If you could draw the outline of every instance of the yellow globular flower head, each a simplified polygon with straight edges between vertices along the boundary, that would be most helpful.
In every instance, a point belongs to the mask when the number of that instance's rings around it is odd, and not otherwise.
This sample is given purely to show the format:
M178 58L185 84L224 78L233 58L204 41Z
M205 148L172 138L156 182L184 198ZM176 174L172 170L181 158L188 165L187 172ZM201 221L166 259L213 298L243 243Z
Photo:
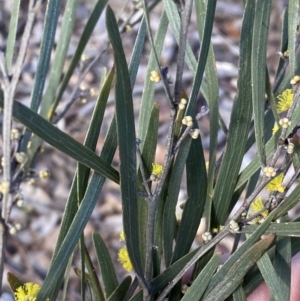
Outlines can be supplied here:
M156 83L157 83L161 80L160 73L158 71L154 70L152 72L151 70L150 76L150 80Z
M272 135L276 135L275 134L279 129L279 127L276 121L272 130Z
M281 193L284 192L285 188L286 187L282 186L282 182L285 174L281 173L270 182L266 185L266 189L271 192L273 191L277 191Z
M156 178L160 176L163 171L163 165L156 163L152 163L152 171L151 175L155 176Z
M254 213L258 212L264 208L264 205L261 197L260 197L255 200L255 201L251 203L250 207ZM268 210L266 210L261 213L261 214L263 217L267 217L268 215Z
M279 95L277 97L278 100L277 105L276 104L278 114L279 114L288 110L290 107L292 103L294 94L292 89L286 89Z
M15 296L15 300L18 301L36 301L36 297L40 289L40 285L29 282L18 288L17 289L14 294Z
M130 272L133 270L133 267L129 257L128 251L126 246L125 246L121 248L118 253L118 261L122 264L123 268Z
M257 213L264 209L264 204L261 197L260 197L255 200L255 201L251 203L250 208L250 210L247 216L251 218L251 215L253 215L253 213ZM268 210L266 210L260 213L260 215L264 218L258 217L254 218L250 223L253 224L259 224L263 222L265 217L267 217L269 213Z

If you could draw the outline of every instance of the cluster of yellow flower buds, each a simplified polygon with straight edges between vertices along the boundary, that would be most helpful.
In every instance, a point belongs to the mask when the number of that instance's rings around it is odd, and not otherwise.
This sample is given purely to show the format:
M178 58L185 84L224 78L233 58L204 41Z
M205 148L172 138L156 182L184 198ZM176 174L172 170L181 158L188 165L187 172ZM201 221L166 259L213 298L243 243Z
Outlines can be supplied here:
M294 150L294 144L290 142L287 147L287 152L288 154L292 154Z
M268 167L268 166L264 168L263 171L264 172L266 177L270 178L275 176L276 174L276 172L273 167Z
M200 130L199 129L195 129L193 130L189 133L192 138L193 139L197 139L198 138L200 134Z
M87 61L89 58L86 54L82 54L80 60L83 62Z
M190 287L186 284L183 284L181 288L181 290L182 294L186 294L189 288Z
M0 192L3 194L7 194L9 191L10 185L9 181L4 181L0 183Z
M279 124L283 127L282 128L286 129L287 128L291 125L291 121L287 118L283 118L279 120Z
M212 234L209 232L205 232L202 234L202 238L205 243L208 242L212 240Z
M50 178L50 174L49 171L45 170L41 170L40 172L39 170L39 178L45 180L49 179Z
M185 116L182 120L182 124L188 126L188 127L192 127L193 125L193 120L191 116ZM199 129L193 129L191 130L190 130L189 134L192 138L193 139L197 139L199 137L200 131Z
M14 200L16 203L16 204L19 208L23 207L24 203L24 197L19 191L16 195L15 193Z
M12 235L14 235L19 231L20 231L22 227L21 224L18 223L16 224L15 225L10 227L9 229L9 233Z
M178 105L179 110L184 110L186 106L187 102L187 100L183 98L181 98L179 106Z
M25 152L18 152L15 154L15 158L18 163L22 164L26 162L27 160L27 156Z
M156 83L157 83L161 80L160 73L158 71L154 70L152 72L151 70L150 76L150 80Z
M231 220L229 224L230 225L230 229L235 232L238 232L240 228L239 227L238 223L234 220Z
M16 140L19 139L20 135L20 133L18 129L11 129L11 138L12 140Z
M295 75L297 76L294 76L290 82L291 85L293 85L297 84L300 80L300 76L299 75Z
M182 124L185 125L189 127L193 126L193 124L192 117L190 116L185 116L182 120Z

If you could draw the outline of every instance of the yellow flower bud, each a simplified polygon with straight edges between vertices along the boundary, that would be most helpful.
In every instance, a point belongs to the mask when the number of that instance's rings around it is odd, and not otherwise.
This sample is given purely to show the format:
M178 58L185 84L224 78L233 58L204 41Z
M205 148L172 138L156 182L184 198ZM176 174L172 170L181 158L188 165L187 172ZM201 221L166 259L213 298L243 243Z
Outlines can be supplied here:
M20 135L20 133L18 129L12 129L11 132L11 138L12 140L16 140L19 139Z
M18 152L15 154L15 158L18 163L22 164L26 162L27 158L27 156L25 152Z
M197 139L199 137L200 131L199 129L194 129L190 134L190 135L192 138L193 139Z

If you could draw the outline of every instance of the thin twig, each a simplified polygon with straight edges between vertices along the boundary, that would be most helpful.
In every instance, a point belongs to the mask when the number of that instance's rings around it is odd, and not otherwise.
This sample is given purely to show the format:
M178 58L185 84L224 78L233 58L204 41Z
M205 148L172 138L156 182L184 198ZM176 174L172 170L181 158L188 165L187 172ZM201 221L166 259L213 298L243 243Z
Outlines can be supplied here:
M36 14L40 5L40 1L34 4L34 0L30 0L29 5L28 19L27 20L22 38L19 52L16 61L13 74L10 82L8 82L8 75L6 72L6 63L3 56L1 60L1 70L3 75L4 91L4 100L3 123L3 183L7 183L7 191L4 191L2 200L0 242L0 278L2 281L3 275L4 250L7 233L5 223L7 223L11 209L12 203L12 195L10 194L11 178L11 168L10 164L11 158L11 133L12 113L14 96L22 69L23 64L28 46L31 32ZM0 285L0 292L1 290L1 284Z
M36 11L36 7L33 0L31 0L29 4L29 9L28 18L25 27L24 33L22 37L20 49L13 72L11 81L8 87L5 87L4 94L4 101L3 124L3 158L4 162L3 171L3 182L8 183L8 193L4 193L3 197L2 206L2 216L6 223L8 221L9 215L11 208L11 197L9 192L10 188L11 180L11 169L10 165L11 157L11 129L12 115L13 101L16 89L22 69L23 64L26 53L33 24Z
M149 12L154 9L156 5L160 2L162 1L160 0L154 0L153 2L149 4L148 9ZM134 22L129 24L129 26L133 27L137 24L141 24L140 23L143 17L143 15L141 16L134 21ZM138 10L137 11L138 13Z
M63 110L52 122L55 124L62 119L76 100L79 97L76 97L76 94L83 80L86 75L90 70L94 64L95 64L105 51L106 51L107 47L99 53L89 64L80 75L73 89L73 91L70 97L70 100L66 105ZM50 116L53 116L55 110L57 105L55 104L52 109L50 113Z
M156 187L152 197L148 201L148 214L147 221L146 244L146 256L145 275L145 279L148 290L150 290L152 277L153 253L154 237L154 233L155 217L157 205L161 195L162 188L166 180L172 161L174 155L173 152L174 134L174 130L176 118L176 108L172 109L171 108L171 112L169 128L167 136L167 149L163 165L164 169L162 174ZM152 297L151 295L151 291L144 291L144 301L150 301Z
M154 54L158 69L158 71L162 80L164 89L170 106L173 110L174 107L174 104L173 99L171 95L168 81L160 65L159 59L156 51L152 34L150 25L149 10L146 0L143 0L144 13L146 22L148 35L151 46L151 48Z
M175 86L174 97L175 103L179 103L180 101L180 92L182 88L182 78L184 66L185 57L187 40L187 34L188 28L190 21L193 3L193 0L185 0L187 1L180 0L178 6L179 11L181 16L180 29L180 36L179 43L178 47L179 47L177 59L177 69L176 73Z

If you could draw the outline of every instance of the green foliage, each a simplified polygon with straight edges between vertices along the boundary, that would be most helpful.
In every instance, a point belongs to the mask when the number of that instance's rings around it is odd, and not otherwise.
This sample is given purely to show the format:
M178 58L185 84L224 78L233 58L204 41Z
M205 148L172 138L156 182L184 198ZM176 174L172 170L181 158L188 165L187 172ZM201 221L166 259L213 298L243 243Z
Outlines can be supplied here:
M218 78L211 39L216 6L216 0L196 1L193 7L193 0L177 1L163 0L156 34L152 37L151 9L160 1L153 1L149 7L147 1L143 1L143 8L136 6L135 13L143 9L145 14L131 25L140 24L128 65L123 45L125 23L121 26L107 0L96 1L68 68L63 72L78 7L78 0L68 0L64 11L59 0L48 1L39 58L31 95L30 108L14 100L30 35L30 22L14 64L14 51L16 44L20 1L16 0L13 5L5 56L0 55L0 107L4 110L3 147L4 160L11 159L10 131L12 118L24 125L24 134L18 149L27 153L27 161L16 169L4 164L3 181L0 188L3 196L1 228L5 229L11 207L9 200L24 179L43 140L77 161L77 168L65 207L59 235L48 271L36 300L57 300L63 282L69 278L70 260L79 244L81 252L81 268L75 272L81 278L83 301L88 295L91 300L141 300L146 301L181 300L185 301L206 300L244 300L264 280L269 288L272 300L290 300L291 257L300 250L299 217L291 221L287 213L299 203L300 148L297 133L300 116L300 77L294 77L300 69L297 45L298 1L291 0L284 14L281 41L282 56L277 67L273 87L270 80L272 71L267 64L267 48L270 29L271 1L243 1L244 12L240 38L237 92L234 98L228 130L219 112ZM80 62L81 57L104 10L109 42L113 52L113 68L108 72L102 70L99 93L84 143L80 143L56 127L53 121L59 103ZM92 237L98 265L91 258L93 252L85 247L83 232L92 214L106 179L119 184L127 259L132 264L134 279L128 276L119 282L111 255L101 235L95 232ZM168 107L170 117L166 140L165 158L160 172L152 170L158 141L160 108L155 95L156 83L150 79L154 71L166 92L163 100ZM174 91L166 70L160 63L168 30L174 35L179 47ZM140 104L140 109L136 128L133 98L133 91L141 60L148 42L151 46ZM115 112L99 156L95 151L110 94L114 95ZM271 180L281 173L285 175L289 172L293 175L284 181L284 189L271 191L259 209L251 205ZM235 235L235 244L227 261L219 268L220 254L213 251L221 240L231 234ZM187 37L191 13L196 15L200 47L199 57L195 57ZM198 124L209 111L210 129L209 167L205 161L205 152ZM276 110L276 97L288 88L293 90L292 104L284 114ZM175 213L182 183L186 188L188 197L179 220ZM206 221L203 241L197 247L193 247L201 219ZM246 154L251 147L257 148L257 154L247 166L241 169ZM182 79L185 71L185 62L193 76L192 87L186 86ZM13 291L23 284L16 276L8 273L8 281ZM63 19L57 45L54 50L54 39L60 14ZM209 107L197 112L197 103L200 92ZM28 20L40 9L41 0L29 7ZM226 137L226 145L220 150L218 144L218 131L223 131ZM118 147L120 167L115 168L110 165ZM274 120L282 126L272 135ZM18 182L6 191L7 185L17 176ZM186 292L182 292L182 283L191 285ZM0 233L2 243L6 239L7 230ZM187 99L187 104L181 107L180 98ZM0 267L0 277L3 272L3 263ZM3 245L0 254L4 254Z

